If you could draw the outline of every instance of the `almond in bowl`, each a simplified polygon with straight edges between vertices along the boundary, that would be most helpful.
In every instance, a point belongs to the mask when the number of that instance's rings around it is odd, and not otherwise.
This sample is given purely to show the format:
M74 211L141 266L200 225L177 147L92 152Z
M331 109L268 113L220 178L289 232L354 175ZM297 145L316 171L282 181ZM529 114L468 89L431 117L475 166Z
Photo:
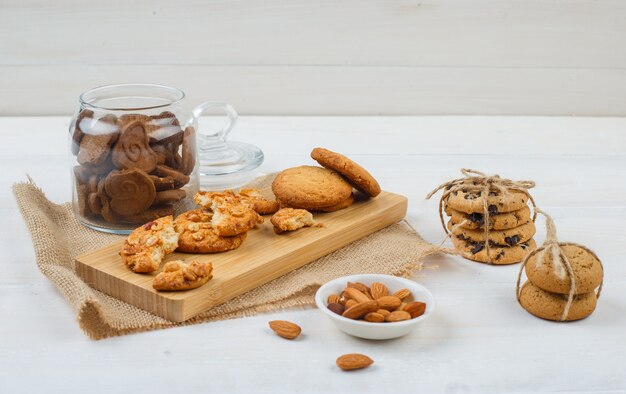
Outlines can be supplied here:
M389 275L375 274L363 274L343 277L335 279L325 284L317 291L315 299L319 309L330 318L339 329L347 334L366 339L380 340L396 338L407 334L416 328L418 324L430 316L435 308L435 300L431 292L424 286L410 280Z

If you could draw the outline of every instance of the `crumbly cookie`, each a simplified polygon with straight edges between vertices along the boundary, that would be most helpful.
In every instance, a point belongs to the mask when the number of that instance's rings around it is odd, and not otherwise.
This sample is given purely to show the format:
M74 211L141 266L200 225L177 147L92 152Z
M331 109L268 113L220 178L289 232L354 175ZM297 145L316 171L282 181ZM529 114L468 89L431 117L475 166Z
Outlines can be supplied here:
M219 236L213 228L211 222L213 215L211 212L203 209L196 209L182 214L177 217L174 222L175 231L179 234L179 239L177 251L191 253L217 253L235 249L239 247L246 238L247 234L245 233L230 237L225 237Z
M520 303L528 312L543 319L556 321L560 321L568 299L567 295L548 292L534 285L529 280L521 287L520 298ZM595 309L597 301L597 295L593 292L576 295L571 305L566 321L573 321L582 319L590 315Z
M490 230L488 234L490 242L494 245L507 246L511 246L511 247L529 240L533 237L536 231L534 222L530 221L527 223L512 229L502 230ZM475 242L485 242L485 234L483 229L469 229L457 226L457 223L452 219L450 219L447 224L447 229L460 239Z
M357 189L367 194L372 197L376 197L381 191L380 185L374 177L365 169L361 166L345 156L327 149L317 147L311 153L311 157L324 167L336 171L348 179L351 184Z
M328 207L336 205L349 198L352 191L352 186L347 182L335 171L324 168L312 166L301 166L287 169L277 175L272 184L272 189L277 198L292 207L313 210L324 207Z
M519 210L525 207L529 199L525 193L515 190L506 190L502 193L498 192L490 192L487 201L490 215L504 212L510 212ZM470 214L476 212L483 212L483 203L484 197L481 192L470 192L460 190L452 193L445 198L444 203L453 209Z
M231 190L227 190L223 192L207 192L199 191L194 197L195 202L204 208L209 210L213 213L211 223L217 234L221 236L235 236L246 232L253 228L258 224L263 222L263 218L254 211L250 205L239 200Z
M266 199L258 189L246 188L248 189L242 189L237 193L237 197L242 201L251 204L253 208L258 214L262 215L271 214L277 212L280 207L277 200L273 200Z
M142 273L156 271L166 254L173 252L178 247L178 235L174 229L172 216L166 216L149 222L134 230L126 240L120 253L123 261L132 271Z
M188 264L179 260L169 262L164 265L163 271L158 274L154 279L152 285L154 289L164 291L177 291L194 289L206 284L212 277L212 265L210 262L202 263L195 260Z
M502 230L511 229L527 223L531 220L530 208L526 206L523 208L515 211L495 214L490 216L490 224L488 228L491 230ZM484 224L484 216L481 212L467 213L458 211L446 205L444 209L447 215L456 223L466 222L462 227L469 229L476 229L483 228Z
M456 250L461 252L463 257L474 261L499 265L510 264L520 262L525 256L536 248L536 242L532 239L512 247L489 246L491 261L489 261L484 243L477 243L459 239L455 236L451 237Z
M565 245L560 248L571 264L574 273L576 288L576 294L588 293L594 290L601 284L603 277L603 270L600 262L591 253L584 249L574 245ZM544 290L555 293L568 294L570 290L570 277L567 275L561 279L555 273L552 256L551 252L542 250L530 256L525 265L525 271L528 278L534 285ZM536 266L538 261L542 261L542 265Z
M294 231L301 228L312 226L314 223L312 214L306 210L302 209L286 208L282 208L272 216L271 223L273 224L275 233L279 234L288 231Z

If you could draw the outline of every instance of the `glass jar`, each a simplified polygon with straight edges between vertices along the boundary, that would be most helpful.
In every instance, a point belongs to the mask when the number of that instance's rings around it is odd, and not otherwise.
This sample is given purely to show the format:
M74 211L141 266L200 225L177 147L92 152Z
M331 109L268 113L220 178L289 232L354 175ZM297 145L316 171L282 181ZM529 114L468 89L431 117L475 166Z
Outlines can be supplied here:
M205 109L215 107L222 108L228 117L228 123L217 133L209 137L225 137L235 123L237 115L232 107L225 103L205 102L191 111L186 110L184 105L185 93L178 89L161 85L143 84L105 85L88 91L80 95L80 106L71 123L69 130L70 157L73 192L72 204L76 216L84 225L97 230L114 233L127 234L139 225L163 216L174 215L193 208L193 196L198 189L198 178L197 119Z

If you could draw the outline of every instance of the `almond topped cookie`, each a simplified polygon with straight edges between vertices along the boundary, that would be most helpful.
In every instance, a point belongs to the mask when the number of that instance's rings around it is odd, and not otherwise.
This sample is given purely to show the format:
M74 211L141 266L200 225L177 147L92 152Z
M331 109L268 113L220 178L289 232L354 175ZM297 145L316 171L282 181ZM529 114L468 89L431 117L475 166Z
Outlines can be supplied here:
M257 189L246 188L239 190L236 196L242 201L250 204L257 213L261 215L271 214L276 212L280 208L278 200L270 200L266 198L262 195L261 191Z
M301 166L287 169L277 175L272 184L272 190L278 199L291 207L312 210L324 207L328 207L336 205L348 199L352 192L352 187L339 173L325 168L312 166Z
M172 216L166 216L149 222L134 230L129 236L125 242L121 252L119 253L124 263L134 272L143 273L152 272L157 270L166 254L172 253L178 247L178 235L174 229Z
M253 209L252 205L241 200L230 190L222 192L209 192L199 191L193 198L198 204L212 213L211 223L217 234L221 236L235 236L246 232L253 228L258 224L263 222L263 218Z
M212 277L212 265L210 262L202 263L195 260L187 264L179 260L169 262L164 265L163 271L158 274L154 279L152 285L154 289L164 291L176 291L193 289L201 286L207 283Z
M177 251L192 253L217 253L235 249L239 247L247 237L246 232L235 236L225 237L218 235L211 223L213 216L212 212L202 209L197 209L180 214L174 221L174 226L176 231L179 235L179 239Z
M372 197L376 197L381 191L380 185L374 177L364 168L344 155L331 151L327 149L318 147L312 150L311 157L324 167L336 171L342 175L357 189L367 194Z
M282 208L272 216L271 223L273 224L275 233L279 234L288 231L293 231L305 227L309 227L314 224L313 215L309 212L303 209L286 208Z

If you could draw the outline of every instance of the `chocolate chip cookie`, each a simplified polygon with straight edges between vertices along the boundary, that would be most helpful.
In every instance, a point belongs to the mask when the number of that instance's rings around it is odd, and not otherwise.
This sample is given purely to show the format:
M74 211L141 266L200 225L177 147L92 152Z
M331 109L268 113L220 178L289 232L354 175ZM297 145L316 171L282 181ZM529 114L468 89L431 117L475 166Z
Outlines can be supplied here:
M512 247L490 246L489 250L490 252L488 257L484 243L478 243L460 239L456 236L452 236L452 240L456 250L460 251L463 257L474 261L499 265L510 264L520 262L525 256L536 248L536 242L532 239Z
M492 244L502 246L513 246L530 240L534 235L536 231L534 222L530 221L527 223L512 229L502 230L492 230L488 232L488 238ZM457 226L457 223L452 219L447 222L448 230L452 232L457 238L479 243L485 241L485 232L481 229L469 229Z
M520 210L526 206L529 199L527 194L520 191L507 189L503 192L490 192L487 198L488 211L490 215L505 212L510 212ZM469 214L476 212L484 212L483 202L485 197L481 191L471 192L470 191L458 190L448 195L444 202L448 206L455 210Z
M529 222L531 219L530 208L527 206L519 210L490 215L490 225L487 227L491 230L504 230L514 228ZM484 228L484 216L482 212L467 213L458 211L446 205L444 209L447 215L456 223L467 222L461 226L468 229L475 229Z

